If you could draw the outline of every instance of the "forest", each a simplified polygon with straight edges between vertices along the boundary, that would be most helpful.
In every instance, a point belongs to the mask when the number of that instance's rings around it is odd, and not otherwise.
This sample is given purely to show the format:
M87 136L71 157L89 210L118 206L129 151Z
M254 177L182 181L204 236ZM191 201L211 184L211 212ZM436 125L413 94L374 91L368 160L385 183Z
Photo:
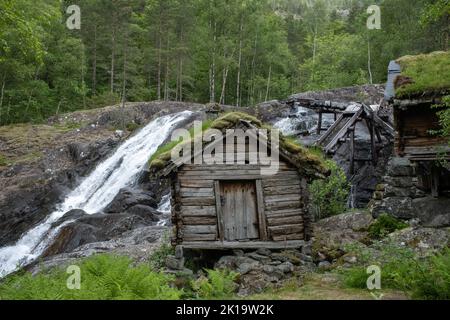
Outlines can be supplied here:
M263 101L284 98L293 93L369 83L385 82L388 62L400 56L448 49L450 4L447 0L149 0L0 0L0 125L27 122L42 122L50 116L82 109L88 109L127 102L152 100L210 102L239 106L252 106ZM375 4L381 8L381 28L371 30L367 27L368 7ZM69 10L74 4L80 8L80 28L68 28L74 11Z

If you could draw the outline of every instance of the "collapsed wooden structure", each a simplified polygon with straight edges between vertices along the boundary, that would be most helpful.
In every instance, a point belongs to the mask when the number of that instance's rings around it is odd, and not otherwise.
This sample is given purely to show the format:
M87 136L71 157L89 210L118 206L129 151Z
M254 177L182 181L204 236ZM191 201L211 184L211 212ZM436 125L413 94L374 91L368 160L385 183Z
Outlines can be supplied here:
M350 143L350 152L349 157L351 174L354 174L355 162L365 162L372 161L375 165L377 162L377 154L382 145L382 136L389 140L394 139L394 128L390 123L384 120L377 114L379 106L369 107L362 103L350 103L327 101L308 99L297 99L293 98L287 102L291 105L297 104L315 111L319 114L319 119L317 129L317 134L321 136L316 144L321 147L327 154L334 154L343 143ZM359 122L364 122L370 134L371 140L371 159L359 159L355 157L355 135L356 127ZM333 114L335 118L334 124L322 135L323 130L322 123L323 114Z
M258 164L248 164L249 158L259 151L249 146L248 140L236 139L233 157L237 161L233 164L206 164L196 165L191 162L197 155L190 155L181 162L170 162L159 171L159 175L170 179L171 185L172 220L174 227L173 244L188 249L255 249L259 248L280 249L301 247L308 236L309 221L307 184L314 175L315 169L305 171L306 167L321 166L319 159L308 155L308 151L300 147L288 149L282 141L278 150L280 156L278 162L279 170L270 176L262 173L265 166L258 159ZM234 131L227 127L222 129L224 137L202 146L201 154L206 150L223 150L227 138L233 138ZM233 125L234 129L243 130L252 140L259 137L252 137L256 127L248 121L240 120ZM269 142L266 147L273 152L275 147ZM245 153L244 161L238 161L241 152Z

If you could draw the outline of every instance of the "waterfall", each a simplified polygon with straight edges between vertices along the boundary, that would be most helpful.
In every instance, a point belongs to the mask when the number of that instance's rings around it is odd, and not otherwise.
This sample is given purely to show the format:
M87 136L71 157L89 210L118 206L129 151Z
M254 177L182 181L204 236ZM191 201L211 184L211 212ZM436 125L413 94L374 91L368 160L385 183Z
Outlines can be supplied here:
M318 115L311 110L301 107L297 107L295 112L288 117L282 119L275 123L274 127L280 130L284 135L289 136L310 132L318 123Z
M170 193L162 197L162 199L158 207L158 211L162 213L164 217L164 218L159 221L157 225L158 226L165 226L169 225L169 218L171 211L171 203L170 201L171 195Z
M74 209L80 209L89 214L100 213L114 198L122 188L133 186L149 159L157 149L169 136L174 128L181 122L193 114L190 110L172 115L161 117L153 121L121 145L113 155L98 165L94 171L75 189L71 192L57 208L44 222L25 233L15 245L7 247L0 248L0 278L33 261L39 257L55 237L62 226L52 230L52 225L70 211ZM62 225L66 225L71 222L66 222Z

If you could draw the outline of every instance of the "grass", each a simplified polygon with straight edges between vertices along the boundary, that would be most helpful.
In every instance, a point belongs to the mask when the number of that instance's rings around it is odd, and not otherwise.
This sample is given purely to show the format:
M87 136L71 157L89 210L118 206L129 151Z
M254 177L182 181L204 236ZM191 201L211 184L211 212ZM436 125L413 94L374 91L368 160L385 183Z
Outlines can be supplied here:
M450 92L450 52L433 52L435 53L425 54L414 56L406 56L399 59L396 61L402 66L402 77L410 78L413 81L408 81L397 89L397 98L404 98L424 94L429 94L438 93L443 91Z
M347 287L341 280L339 275L331 273L319 274L310 273L301 281L294 279L288 282L282 287L278 289L272 289L260 294L254 295L249 298L252 300L373 300L375 299L366 288L355 288ZM383 299L405 299L408 297L401 292L393 290L383 290Z
M399 247L383 244L380 248L380 254L376 257L372 254L359 253L359 259L362 260L362 265L343 270L342 272L344 284L349 288L357 288L362 289L367 287L367 281L368 275L365 268L370 265L376 265L381 267L381 283L383 289L391 289L400 290L411 295L415 299L444 300L450 300L450 249L447 249L440 253L430 257L424 258L418 258L411 249L403 247Z
M8 164L8 161L6 157L1 154L0 155L0 167L5 166L9 165Z

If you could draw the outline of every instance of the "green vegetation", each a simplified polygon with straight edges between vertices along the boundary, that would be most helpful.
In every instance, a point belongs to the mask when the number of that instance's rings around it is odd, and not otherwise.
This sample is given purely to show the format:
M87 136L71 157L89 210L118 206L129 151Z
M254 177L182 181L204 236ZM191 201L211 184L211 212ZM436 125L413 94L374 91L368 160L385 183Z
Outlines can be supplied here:
M399 98L417 95L430 94L435 93L450 92L450 52L435 52L430 54L403 57L397 60L402 68L402 74L397 80L397 82L405 82L398 87L397 88L397 95Z
M143 0L113 1L87 0L35 0L31 6L29 0L1 0L0 5L0 118L0 125L22 122L42 122L52 115L116 104L124 101L175 100L179 101L214 102L240 106L253 106L262 101L286 97L291 93L369 83L381 83L385 81L387 64L395 57L448 49L448 0L385 0L381 2L382 30L370 30L366 29L367 9L374 2L370 0L232 0L228 1L194 0ZM65 12L68 5L79 5L82 13L81 30L69 30L65 23L69 16Z
M346 286L353 288L358 288L362 289L367 288L367 280L368 276L365 268L370 265L377 265L381 267L382 275L381 281L383 289L397 289L405 292L411 294L412 298L420 299L446 300L450 299L450 249L446 249L441 253L425 258L418 258L411 249L387 244L380 244L378 248L381 254L376 255L369 253L360 252L359 257L363 265L349 269L344 269L342 272Z
M168 300L189 299L231 299L235 296L237 274L226 270L205 270L208 276L186 282L182 288L176 287L180 280L173 276L155 271L151 266L144 264L134 264L132 260L126 257L109 255L98 255L79 261L76 265L80 266L81 290L72 290L67 288L67 282L70 276L64 268L57 268L45 271L35 276L25 272L8 277L0 282L0 300L133 300ZM168 247L164 247L151 258L156 258L155 262L160 268L160 260L166 256Z
M387 214L381 214L377 219L368 229L369 235L372 239L381 239L391 233L395 231L404 229L408 227L408 224L391 216Z
M169 240L169 236L167 233L163 238L161 246L155 251L154 251L150 257L150 265L154 271L159 271L164 268L166 259L169 255L173 255L174 253L174 247L170 244Z
M312 183L310 187L312 207L316 218L318 220L343 213L345 211L350 188L347 178L343 170L332 160L327 160L326 162L327 166L331 173L325 180L317 180Z
M206 270L207 274L207 277L202 277L192 282L192 287L195 293L197 298L202 299L209 299L207 300L216 299L228 299L234 296L237 286L235 282L239 274L226 270Z
M170 299L180 299L182 292L171 285L173 277L152 271L150 267L142 264L133 267L131 259L124 257L118 257L107 255L100 255L82 261L79 265L81 272L81 290L71 290L67 288L67 279L71 276L62 269L55 269L47 273L42 273L36 276L27 273L10 277L3 281L0 285L0 299L7 300L115 300L131 299L135 300L144 299L155 299L159 300Z
M0 167L3 166L7 166L8 164L7 158L1 154L0 155Z

